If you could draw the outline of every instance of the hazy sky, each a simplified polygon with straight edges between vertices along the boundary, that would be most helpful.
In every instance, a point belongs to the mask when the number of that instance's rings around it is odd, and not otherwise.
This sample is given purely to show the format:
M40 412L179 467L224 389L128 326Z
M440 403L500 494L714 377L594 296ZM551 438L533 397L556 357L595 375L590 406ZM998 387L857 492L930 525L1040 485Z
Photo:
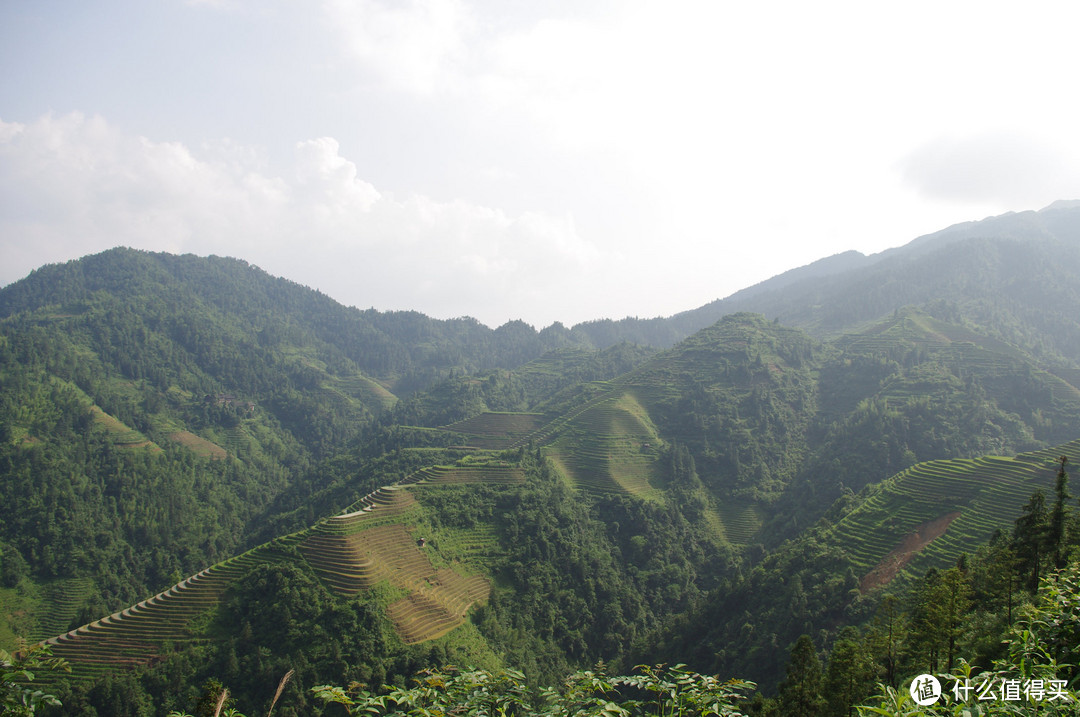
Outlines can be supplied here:
M605 317L668 315L704 304L793 267L851 248L871 254L955 223L1080 197L1079 3L1074 2L934 2L529 0L189 0L2 0L0 21L0 285L17 280L36 267L117 246L236 256L361 308L415 309L439 318L469 315L493 326L518 317L539 327Z

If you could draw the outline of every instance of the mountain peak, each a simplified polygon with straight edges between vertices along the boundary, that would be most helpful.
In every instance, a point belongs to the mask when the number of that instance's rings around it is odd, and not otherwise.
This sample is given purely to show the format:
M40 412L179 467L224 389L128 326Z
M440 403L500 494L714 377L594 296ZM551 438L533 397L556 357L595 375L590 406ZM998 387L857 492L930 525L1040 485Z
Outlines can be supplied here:
M1080 199L1072 199L1070 200L1058 200L1039 210L1040 214L1053 211L1064 210L1073 210L1080 209Z

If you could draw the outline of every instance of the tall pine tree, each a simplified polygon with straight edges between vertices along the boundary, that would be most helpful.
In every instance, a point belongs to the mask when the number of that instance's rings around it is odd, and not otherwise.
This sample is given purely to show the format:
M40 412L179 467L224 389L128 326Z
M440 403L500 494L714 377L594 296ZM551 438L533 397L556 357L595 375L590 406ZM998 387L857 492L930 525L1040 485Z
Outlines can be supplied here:
M798 639L792 649L786 677L779 690L780 712L787 717L819 717L824 706L821 690L822 686L822 666L810 636L804 633Z
M854 717L856 713L855 705L860 704L872 691L877 670L867 645L860 638L856 629L848 625L842 630L831 651L823 685L824 713L828 717Z
M1013 536L1013 544L1017 559L1017 568L1029 591L1034 594L1038 587L1042 564L1046 558L1049 530L1049 520L1046 508L1046 498L1042 490L1036 490L1031 496L1020 517L1015 520Z
M1067 565L1070 551L1067 537L1068 507L1067 503L1071 496L1068 492L1068 478L1065 468L1068 460L1066 456L1060 456L1059 461L1060 465L1055 484L1055 501L1049 518L1048 535L1048 549L1052 558L1053 566L1058 570L1062 569Z

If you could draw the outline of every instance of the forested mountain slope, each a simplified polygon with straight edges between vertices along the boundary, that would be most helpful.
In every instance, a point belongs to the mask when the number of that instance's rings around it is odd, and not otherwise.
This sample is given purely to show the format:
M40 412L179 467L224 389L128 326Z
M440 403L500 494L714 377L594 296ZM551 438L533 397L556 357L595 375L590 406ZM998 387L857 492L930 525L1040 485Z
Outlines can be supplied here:
M412 669L464 659L521 667L533 679L549 679L602 658L618 664L645 657L746 676L774 685L797 634L808 631L825 647L845 624L867 619L879 585L908 586L924 568L946 566L1013 521L1035 487L1048 487L1056 451L1072 451L1080 434L1080 273L1071 205L955 228L866 261L841 255L734 298L723 307L757 306L763 313L728 313L682 339L673 320L602 322L537 331L518 322L491 330L471 320L436 321L417 314L358 311L233 259L182 257L117 250L37 272L0 292L0 579L0 642L59 635L164 591L171 593L134 611L141 621L204 581L190 577L215 564L213 599L185 603L182 632L143 651L157 667L123 677L135 698L173 707L191 699L191 682L217 676L252 694L292 665L302 681L403 680ZM375 490L405 481L415 483L386 518L328 530ZM889 556L911 534L934 536L887 576ZM435 628L419 616L437 604L449 616ZM102 684L82 683L71 699L87 700ZM806 602L794 618L775 600ZM621 342L633 334L652 347Z
M33 589L9 607L17 624L0 624L0 639L9 644L13 632L37 637L127 605L195 571L274 535L282 514L296 509L305 525L315 519L314 507L300 502L323 482L332 459L384 414L388 423L407 422L414 401L399 398L444 377L471 375L483 367L514 366L540 354L543 344L533 329L512 323L493 331L471 320L438 322L415 313L383 314L346 309L323 295L232 259L180 257L119 249L40 271L0 291L0 497L5 509L0 526L3 584L11 588L28 576ZM603 360L586 348L558 351L560 375L536 378L487 399L493 408L514 408L581 377L605 377L625 370L647 354L618 346ZM447 421L490 406L434 393ZM32 606L61 599L70 608L41 625Z
M1072 440L1080 426L1080 390L1043 366L1027 350L912 308L833 341L819 342L802 332L751 314L732 314L606 385L594 384L579 394L578 401L606 399L610 405L636 417L639 428L630 448L644 444L677 446L693 460L696 477L715 512L731 523L726 531L738 544L771 546L809 526L837 499L921 461L992 454L1007 455ZM568 467L568 449L596 452L598 440L614 433L598 424L597 407L570 421L551 445L551 456ZM615 448L609 437L603 451L609 464ZM556 404L571 412L575 404L564 400ZM588 465L611 472L595 459Z
M395 394L406 394L447 375L452 368L470 372L490 368L512 368L562 345L588 345L587 339L554 328L541 334L517 321L492 330L473 319L435 320L415 312L382 312L344 307L323 294L268 274L242 261L230 258L182 256L115 249L61 265L48 265L0 291L0 318L51 310L51 316L81 315L103 299L129 308L154 323L145 327L201 357L213 348L203 346L196 335L202 324L219 330L216 340L246 350L310 347L311 357L336 370L357 370L380 381ZM137 346L116 346L114 350L125 355ZM221 362L225 357L206 355Z
M518 665L540 680L601 658L619 664L636 657L691 660L701 669L748 675L769 686L777 680L790 644L800 632L826 632L867 616L874 591L859 591L905 536L944 516L952 516L945 531L911 567L948 563L1009 524L1032 488L1049 484L1053 454L1018 459L915 463L918 451L970 454L1020 441L1038 445L1075 422L1076 390L1025 362L1023 351L1006 347L917 312L906 312L833 346L755 315L735 315L616 377L577 384L528 412L485 410L554 363L551 358L482 380L459 377L416 399L407 415L417 422L377 425L336 461L346 467L311 498L343 514L185 581L157 599L71 634L56 645L77 664L113 649L134 663L153 655L192 683L216 674L249 695L291 666L303 685L326 679L401 679L426 662L466 659L481 665ZM868 490L835 505L827 522L804 534L790 524L811 524L828 504L820 496L832 488L804 471L828 464L838 484L864 482ZM372 480L402 477L418 488L381 493L369 519L349 504ZM1032 425L996 405L1013 396L1013 373L1037 388L1028 417L1046 415ZM881 448L865 451L836 436L819 445L817 433L825 420L836 433L892 429ZM446 586L464 605L484 599L468 623L438 622L437 594ZM759 564L769 523L797 536ZM862 472L887 472L891 460L911 461L914 466L875 488ZM478 413L433 429L449 406L464 401ZM156 693L167 705L185 697L174 689ZM149 676L129 689L160 691ZM203 664L192 664L189 650L206 648ZM212 591L198 603L192 589L205 583ZM416 543L421 537L430 562L423 569ZM339 619L356 627L339 636ZM791 615L789 598L804 607Z
M924 306L944 301L958 318L1022 343L1045 344L1039 351L1056 353L1064 362L1075 362L1080 344L1077 315L1068 311L1080 297L1073 278L1080 269L1080 206L1075 202L1058 202L1038 212L1028 211L964 223L915 239L907 245L867 257L848 252L788 272L700 308L671 317L670 323L691 332L735 311L752 311L805 329L817 336L829 336L884 317L905 306Z

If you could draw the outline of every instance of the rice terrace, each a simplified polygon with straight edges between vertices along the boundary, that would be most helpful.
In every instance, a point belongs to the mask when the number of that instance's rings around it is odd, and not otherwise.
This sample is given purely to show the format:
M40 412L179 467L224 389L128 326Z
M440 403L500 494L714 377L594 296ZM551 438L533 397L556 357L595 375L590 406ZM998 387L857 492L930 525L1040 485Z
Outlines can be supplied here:
M760 691L738 710L760 716L791 713L792 665L819 666L821 700L826 682L862 686L830 714L844 714L881 684L901 695L909 675L1001 663L1049 577L1080 569L1080 511L1068 475L1080 461L1080 282L1080 204L955 227L880 256L839 255L669 318L604 320L536 329L519 320L493 330L472 318L433 319L415 311L358 310L236 259L115 250L38 270L0 293L0 647L43 646L72 666L71 676L41 674L40 681L77 714L209 713L206 697L234 690L237 708L264 713L274 683L295 670L275 715L312 714L315 686L360 684L397 690L423 670L467 666L487 675L514 669L529 686L566 685L599 665L626 675L637 665L684 664L697 674L751 680Z
M333 590L348 595L386 583L388 592L402 596L386 605L387 615L404 643L414 643L434 639L461 625L468 607L488 597L488 580L478 573L462 574L462 561L451 556L451 564L436 568L429 555L439 549L422 536L414 535L416 527L409 522L419 508L413 494L417 490L437 490L440 485L479 483L513 485L525 480L519 469L499 461L480 463L471 461L459 466L433 466L417 472L398 484L381 488L364 497L343 513L323 520L305 532L289 535L208 568L135 605L74 630L45 640L55 655L69 660L76 679L88 679L118 665L131 667L153 663L167 646L200 640L200 625L216 607L229 585L257 565L293 560L291 548L295 548ZM445 551L451 555L470 553L467 549ZM468 544L468 534L460 538Z
M403 644L413 644L435 639L462 625L469 608L486 600L490 589L483 556L499 550L497 533L484 529L425 531L420 499L426 492L480 485L515 486L525 482L523 471L491 450L465 456L453 465L430 465L395 484L370 492L340 514L322 520L305 531L288 535L208 568L133 606L45 641L57 655L70 661L75 679L89 679L113 667L149 665L174 645L205 640L206 623L230 585L256 566L304 559L331 590L346 596L373 589L383 596L386 615ZM1080 442L1012 458L934 461L916 465L877 486L866 503L831 529L833 539L864 572L862 591L878 589L906 570L946 564L961 552L972 550L1007 522L1000 517L1017 513L1024 496L1036 487L1048 487L1055 457L1064 451L1080 451ZM563 466L576 488L590 493L619 491L656 501L647 470L660 446L643 407L622 384L606 389L551 427L539 423L535 417L492 413L445 428L449 431L480 436L500 446L541 436L550 442L545 450L557 466ZM730 501L717 528L747 540L756 528L739 527L751 507ZM609 476L606 483L576 479L575 474Z

